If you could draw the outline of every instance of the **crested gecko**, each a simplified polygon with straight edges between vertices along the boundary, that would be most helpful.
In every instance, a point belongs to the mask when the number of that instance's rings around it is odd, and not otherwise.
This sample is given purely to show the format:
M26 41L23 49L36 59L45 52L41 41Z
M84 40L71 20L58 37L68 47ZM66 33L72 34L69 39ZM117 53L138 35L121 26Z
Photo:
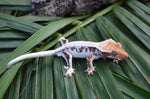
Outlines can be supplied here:
M54 50L45 51L33 53L22 55L12 60L7 64L7 68L8 68L12 65L22 60L32 58L48 56L56 55L64 58L67 64L68 65L63 67L68 71L65 74L65 76L69 76L70 77L75 73L73 68L72 67L72 58L85 58L87 59L87 63L88 67L86 71L88 74L89 75L93 75L94 70L95 72L95 67L93 65L93 61L94 59L105 58L109 58L114 60L112 61L118 63L120 60L128 58L128 53L124 50L119 42L118 43L111 39L108 39L104 41L98 42L82 41L78 41L68 42L68 40L63 37L62 36L59 40L62 46Z

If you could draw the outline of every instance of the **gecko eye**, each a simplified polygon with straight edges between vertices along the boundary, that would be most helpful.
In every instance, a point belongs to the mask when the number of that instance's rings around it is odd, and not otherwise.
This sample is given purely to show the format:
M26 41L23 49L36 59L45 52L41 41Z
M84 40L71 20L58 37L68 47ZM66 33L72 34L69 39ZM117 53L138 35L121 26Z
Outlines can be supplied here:
M112 51L111 54L113 55L117 55L117 52L116 51Z

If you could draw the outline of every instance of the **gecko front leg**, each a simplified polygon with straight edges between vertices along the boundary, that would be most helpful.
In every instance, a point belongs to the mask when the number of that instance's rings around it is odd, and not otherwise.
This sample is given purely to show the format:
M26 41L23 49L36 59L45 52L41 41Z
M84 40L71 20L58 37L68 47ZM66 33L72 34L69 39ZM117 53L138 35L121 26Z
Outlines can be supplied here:
M62 56L65 60L67 64L68 65L63 67L68 71L65 73L65 76L67 76L71 77L73 73L74 74L75 73L73 68L72 67L72 55L68 52L63 52L63 55Z
M93 75L94 70L95 72L95 67L93 65L93 61L95 58L95 56L91 55L93 56L88 56L87 59L87 63L88 67L86 71L84 72L88 72L88 75Z

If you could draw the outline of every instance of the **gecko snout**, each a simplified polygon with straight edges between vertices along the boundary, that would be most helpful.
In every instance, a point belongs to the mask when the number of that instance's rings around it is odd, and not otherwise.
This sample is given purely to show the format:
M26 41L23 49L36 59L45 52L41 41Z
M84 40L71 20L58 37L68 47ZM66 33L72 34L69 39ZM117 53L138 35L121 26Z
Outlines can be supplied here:
M123 50L119 52L118 53L116 57L120 58L121 60L124 59L128 58L128 53L125 51Z
M125 52L122 58L125 59L129 57L128 53L126 52Z
M128 58L129 57L128 52L125 56L125 58Z

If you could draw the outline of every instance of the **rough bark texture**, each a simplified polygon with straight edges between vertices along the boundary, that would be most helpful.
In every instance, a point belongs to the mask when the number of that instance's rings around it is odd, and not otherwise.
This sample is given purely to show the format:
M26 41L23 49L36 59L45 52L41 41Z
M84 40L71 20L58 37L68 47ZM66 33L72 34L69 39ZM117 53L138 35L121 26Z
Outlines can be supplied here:
M33 14L35 15L46 16L62 16L77 15L81 15L89 13L97 9L101 8L102 5L110 4L115 2L119 0L32 0L31 2L31 6L33 10Z
M99 9L103 6L109 4L111 4L117 1L120 1L118 0L32 0L31 3L31 7L33 11L34 16L35 15L44 16L66 16L79 15L83 15L91 12L97 9ZM150 0L140 0L138 1L146 2L150 1Z

